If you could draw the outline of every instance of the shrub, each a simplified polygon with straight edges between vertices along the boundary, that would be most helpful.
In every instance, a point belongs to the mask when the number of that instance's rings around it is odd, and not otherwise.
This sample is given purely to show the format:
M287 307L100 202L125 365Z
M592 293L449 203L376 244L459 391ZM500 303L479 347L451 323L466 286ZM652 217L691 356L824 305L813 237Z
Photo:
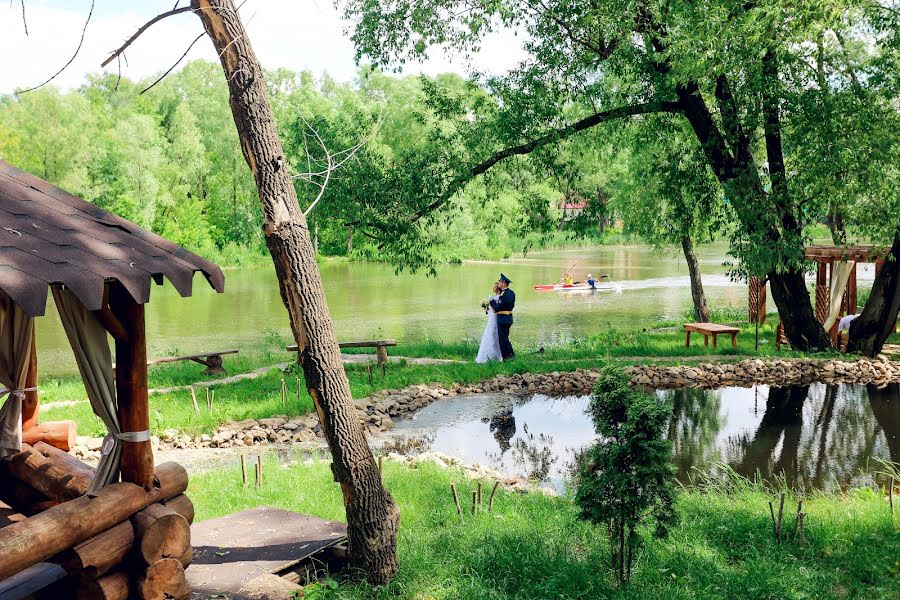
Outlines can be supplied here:
M632 388L620 368L607 367L602 370L595 387L589 410L599 437L599 441L582 455L576 478L576 501L581 510L581 517L594 523L606 525L610 548L610 559L618 584L623 587L631 577L634 552L642 546L641 527L655 525L654 536L665 537L676 520L674 505L675 490L670 462L671 444L663 436L672 409L667 402Z

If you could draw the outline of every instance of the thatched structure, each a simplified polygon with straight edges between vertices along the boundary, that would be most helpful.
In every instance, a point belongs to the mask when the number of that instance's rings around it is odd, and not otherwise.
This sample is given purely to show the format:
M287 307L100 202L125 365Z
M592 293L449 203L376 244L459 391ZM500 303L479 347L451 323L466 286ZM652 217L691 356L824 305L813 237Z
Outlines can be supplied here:
M224 289L224 277L218 266L0 160L0 383L6 386L0 407L0 597L22 597L52 585L51 597L187 597L183 567L190 561L190 530L193 508L184 494L188 476L182 467L171 462L154 467L149 428L144 304L150 300L151 279L160 284L167 278L184 297L191 294L193 275L199 271L219 293ZM37 360L34 345L34 318L45 313L48 291L52 293L75 356L93 410L109 429L98 468L87 467L62 450L72 439L71 425L38 424ZM114 340L115 371L108 335Z

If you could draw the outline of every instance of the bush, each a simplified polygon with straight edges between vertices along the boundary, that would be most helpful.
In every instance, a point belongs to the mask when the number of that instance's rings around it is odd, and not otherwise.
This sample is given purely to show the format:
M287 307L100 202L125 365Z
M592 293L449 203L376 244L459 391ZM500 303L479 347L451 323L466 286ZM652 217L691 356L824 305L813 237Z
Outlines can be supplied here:
M632 570L634 551L642 545L641 526L655 524L655 537L665 537L676 520L674 505L675 490L670 462L671 445L663 435L672 410L668 403L632 388L620 368L607 367L602 370L595 387L589 410L600 440L582 455L576 478L576 501L581 510L581 517L594 523L606 525L610 548L610 561L619 585L624 586L628 582Z

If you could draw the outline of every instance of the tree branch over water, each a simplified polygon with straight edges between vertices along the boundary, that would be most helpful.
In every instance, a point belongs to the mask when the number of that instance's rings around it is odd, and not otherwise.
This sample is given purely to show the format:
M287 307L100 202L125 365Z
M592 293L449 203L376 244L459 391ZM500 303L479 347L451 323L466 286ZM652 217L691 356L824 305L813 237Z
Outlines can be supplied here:
M638 115L660 113L674 113L682 111L679 102L668 101L630 105L599 112L524 143L497 151L487 159L470 167L451 181L447 189L441 197L415 213L410 222L415 222L445 204L472 179L485 173L495 165L507 158L518 155L526 155L542 147L568 138L580 132L605 122Z

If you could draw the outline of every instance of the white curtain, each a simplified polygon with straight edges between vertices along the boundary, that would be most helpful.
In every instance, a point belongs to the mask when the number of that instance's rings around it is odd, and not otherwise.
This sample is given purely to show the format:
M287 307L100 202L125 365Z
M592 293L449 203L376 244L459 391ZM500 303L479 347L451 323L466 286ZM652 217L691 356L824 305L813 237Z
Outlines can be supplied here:
M830 303L828 317L824 325L824 330L829 331L841 312L842 299L850 276L855 266L855 261L834 263L831 276Z
M8 388L6 400L0 408L0 459L14 455L21 450L22 438L22 403L25 391L24 387L27 375L33 337L34 321L16 305L6 293L0 290L0 384Z
M111 354L106 331L94 314L87 310L77 298L67 289L53 286L52 291L65 331L73 351L91 406L110 432L104 441L100 461L88 494L118 480L121 455L120 429L117 413L117 406Z

